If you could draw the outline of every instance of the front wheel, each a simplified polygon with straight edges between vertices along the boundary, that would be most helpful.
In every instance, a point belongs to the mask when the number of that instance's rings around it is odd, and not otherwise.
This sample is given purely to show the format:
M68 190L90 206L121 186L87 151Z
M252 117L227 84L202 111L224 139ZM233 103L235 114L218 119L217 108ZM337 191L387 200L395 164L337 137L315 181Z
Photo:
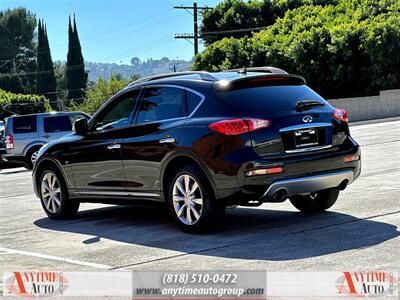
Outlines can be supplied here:
M170 183L168 195L168 201L171 212L178 225L186 232L197 233L215 229L217 225L221 222L226 208L216 200L209 182L206 176L197 168L191 165L186 165L180 169Z
M72 217L76 215L78 211L80 203L77 201L70 199L69 200L67 188L62 176L59 170L54 167L49 167L41 172L39 177L40 179L38 183L38 189L40 196L41 203L44 210L48 217L52 219L61 219L68 218Z
M335 188L331 188L333 189L328 189L312 193L308 195L298 195L290 197L289 199L293 206L302 212L309 213L316 213L321 212L328 209L334 205L338 198L339 194L339 190Z

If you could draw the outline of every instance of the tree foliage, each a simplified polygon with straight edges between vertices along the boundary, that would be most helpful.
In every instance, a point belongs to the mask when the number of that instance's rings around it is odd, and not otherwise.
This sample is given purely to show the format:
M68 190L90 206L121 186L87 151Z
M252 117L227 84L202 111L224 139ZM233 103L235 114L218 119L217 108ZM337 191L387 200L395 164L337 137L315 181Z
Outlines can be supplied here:
M110 79L111 80L107 81L101 78L90 87L87 91L85 101L81 104L76 105L76 104L71 107L71 110L78 111L82 111L92 115L112 96L124 88L133 81L139 79L135 76L128 78L124 78L117 74L112 74Z
M275 22L277 18L282 17L288 11L306 5L322 5L337 4L337 0L278 0L274 1L268 0L224 0L217 5L211 10L204 10L201 28L202 36L207 46L225 37L233 37L238 38L251 35L251 31L239 31L242 29L257 28L271 25Z
M71 19L69 19L68 37L69 37L68 49L67 60L67 71L66 78L68 93L68 98L72 100L73 102L78 104L82 103L84 99L86 86L88 78L88 74L85 70L84 59L83 59L81 47L78 33L76 24L75 15L73 19L73 24L71 24Z
M207 47L204 52L196 57L194 69L215 71L246 66L262 66L269 65L283 68L289 72L303 75L307 80L309 85L328 98L359 96L370 94L375 94L380 90L400 87L400 14L400 2L396 0L339 0L336 5L304 5L292 10L288 10L283 17L263 31L254 33L252 37L239 39L231 38L225 38Z
M48 98L53 109L58 109L57 96L57 87L55 74L52 60L50 50L47 34L47 30L44 22L39 20L38 31L37 63L36 84L36 94L43 95Z
M35 52L36 48L35 37L36 19L35 15L24 8L17 8L10 10L0 11L0 88L14 92L29 93L34 92L35 87L34 84L35 79L34 72L36 68Z
M24 115L26 114L39 113L46 112L51 110L48 99L42 96L34 95L16 94L2 90L0 90L0 121L7 117L14 114Z

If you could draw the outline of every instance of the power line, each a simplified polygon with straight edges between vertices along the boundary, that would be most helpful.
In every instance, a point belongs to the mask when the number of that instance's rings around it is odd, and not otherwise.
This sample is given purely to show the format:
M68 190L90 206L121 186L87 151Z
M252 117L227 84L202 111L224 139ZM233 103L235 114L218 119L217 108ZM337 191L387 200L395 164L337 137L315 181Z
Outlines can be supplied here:
M186 40L193 39L194 51L194 53L195 57L198 53L198 41L199 37L198 30L198 11L200 10L204 10L213 9L206 6L200 7L196 4L198 3L194 1L193 6L175 6L172 8L177 9L183 9L187 11L191 14L193 15L193 34L176 34L175 37L177 39L184 39ZM189 11L193 10L193 14Z
M170 43L174 40L173 38L165 37L164 38L142 45L142 46L131 49L118 54L112 55L101 59L101 60L106 59L111 59L109 58L118 59L136 55ZM38 71L27 72L15 73L16 72L8 73L0 73L0 78L3 77L10 75L27 76L39 74L47 74L53 72L53 68L48 70ZM65 70L73 70L81 68L82 67L86 65L84 64L78 64L80 65L75 65L70 67L66 67ZM136 51L132 53L133 50L137 50ZM123 53L125 55L121 56L122 53Z
M131 30L127 32L117 34L110 37L104 38L100 40L94 40L96 41L86 43L84 38L81 41L81 46L76 46L70 48L74 49L72 48L86 47L87 45L91 45L99 43L117 38L121 36L125 36L129 34L150 28L177 18L177 16L173 16L158 21L154 23ZM22 52L15 51L13 52L6 52L0 53L0 55L8 55L19 54ZM64 44L59 44L55 46L51 47L51 49L57 49L62 47L64 47L60 45L64 45L68 43L62 43ZM111 29L108 33L103 34L99 34L98 36L102 35L106 35L113 32L112 31ZM8 61L13 59L11 58L9 59L0 60L1 61ZM154 15L155 16L160 14L163 12L160 12ZM22 58L21 59L17 59L22 61L26 60ZM178 16L182 18L183 14ZM135 24L139 22L138 20L137 22L131 24Z
M123 26L120 26L98 34L87 37L83 37L82 41L85 42L101 36L109 35L111 33L125 29L131 26L142 22L146 20L146 21L162 14L166 13L166 12L171 10L171 8L170 8L166 10L165 9L156 13L138 20L136 20L127 24ZM64 43L56 44L53 48L58 48L63 46L67 44L67 42L62 42Z
M231 33L246 32L253 31L257 31L262 30L268 28L268 26L259 26L261 27L243 28L230 30L214 31L206 32L202 32L201 35L203 37L211 35L215 35Z

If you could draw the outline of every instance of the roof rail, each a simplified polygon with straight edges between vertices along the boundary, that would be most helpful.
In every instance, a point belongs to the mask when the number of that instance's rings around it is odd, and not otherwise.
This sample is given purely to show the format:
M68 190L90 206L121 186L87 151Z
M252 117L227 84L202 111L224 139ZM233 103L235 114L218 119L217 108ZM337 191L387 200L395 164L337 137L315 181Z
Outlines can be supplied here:
M219 79L210 73L205 71L185 71L183 72L174 72L155 75L150 76L139 79L129 84L128 87L138 84L150 81L167 78L172 77L184 76L189 75L199 75L201 79L201 80L210 81L216 81Z
M226 70L228 71L226 72L236 72L240 73L245 74L248 72L259 72L264 73L283 74L288 74L287 72L282 69L274 67L266 66L262 67L246 67L239 69Z

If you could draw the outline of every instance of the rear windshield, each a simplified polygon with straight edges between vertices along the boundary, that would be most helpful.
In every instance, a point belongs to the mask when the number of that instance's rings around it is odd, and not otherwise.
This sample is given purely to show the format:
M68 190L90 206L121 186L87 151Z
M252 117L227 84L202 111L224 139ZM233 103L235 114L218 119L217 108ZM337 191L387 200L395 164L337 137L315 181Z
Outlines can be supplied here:
M13 120L13 133L15 134L36 132L37 128L37 117L35 116L23 116L21 117L14 117Z
M226 104L231 105L240 112L244 114L251 114L255 112L266 113L271 111L290 110L294 110L296 107L296 103L301 100L314 100L327 103L324 99L311 89L305 85L296 85L292 86L267 86L242 89L217 93Z

